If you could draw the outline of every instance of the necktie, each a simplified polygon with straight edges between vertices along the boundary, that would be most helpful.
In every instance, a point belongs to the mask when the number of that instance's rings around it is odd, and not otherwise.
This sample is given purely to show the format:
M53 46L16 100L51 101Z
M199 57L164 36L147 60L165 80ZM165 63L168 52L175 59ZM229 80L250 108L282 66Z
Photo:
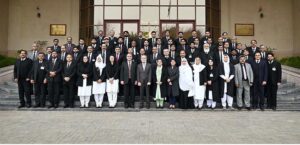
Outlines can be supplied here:
M245 64L242 64L243 73L244 79L245 81L247 78L246 69L245 68Z
M131 62L129 60L128 65L128 70L129 68L128 75L129 75L128 78L131 78Z
M91 62L91 54L90 52L88 58L89 56L89 62Z
M34 51L33 56L33 60L35 60L36 56L36 51Z
M67 66L68 69L70 67L70 63L68 63Z

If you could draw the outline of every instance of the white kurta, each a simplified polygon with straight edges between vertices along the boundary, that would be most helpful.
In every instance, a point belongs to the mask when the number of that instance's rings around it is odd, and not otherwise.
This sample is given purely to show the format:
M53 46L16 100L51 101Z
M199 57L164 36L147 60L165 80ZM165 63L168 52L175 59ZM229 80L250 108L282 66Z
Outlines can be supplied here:
M93 81L93 85L92 92L94 94L105 94L106 88L106 82L98 83L97 81Z
M83 86L81 87L80 85L78 88L78 96L90 96L91 94L91 92L92 86L88 86L86 85L87 83L87 79L83 79Z
M106 82L106 92L109 93L118 93L119 89L119 80L117 79L115 80L113 80L113 84L110 83L109 80L106 80L107 84Z
M200 85L200 79L204 79L199 77L201 76L199 74L205 67L205 66L201 64L202 65L194 65L196 64L193 65L194 71L194 93L195 91L194 95L194 99L204 100L205 96L206 86L204 85Z

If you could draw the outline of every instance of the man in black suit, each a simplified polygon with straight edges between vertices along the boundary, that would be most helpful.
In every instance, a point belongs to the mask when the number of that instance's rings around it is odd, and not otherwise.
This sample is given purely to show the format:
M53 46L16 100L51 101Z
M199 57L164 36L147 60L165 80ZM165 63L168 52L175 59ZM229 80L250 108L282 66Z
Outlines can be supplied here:
M254 93L253 94L253 99L252 105L253 109L257 109L258 107L258 105L263 112L264 110L264 105L265 91L264 89L267 83L268 75L268 67L266 61L262 60L261 58L261 54L258 52L256 52L255 55L255 60L253 64L252 65L254 77L253 88Z
M197 37L198 35L196 30L193 30L192 32L192 36L188 38L187 46L188 45L190 45L190 43L194 42L194 41Z
M62 82L61 78L62 64L61 60L57 58L57 54L58 55L56 51L53 51L52 53L52 57L51 61L48 62L47 71L48 71L47 73L48 91L48 97L51 105L47 108L53 108L51 107L57 108L59 104L60 88L60 83Z
M84 39L79 39L79 45L77 47L82 53L86 53L87 51L87 45L85 43ZM99 46L98 43L97 45ZM74 51L73 50L73 52L74 52Z
M150 103L149 88L151 84L151 73L152 71L151 64L147 63L147 57L146 55L142 55L141 58L141 62L142 63L138 64L137 71L137 83L140 88L140 108L143 108L144 106L144 102L145 98L144 93L146 90L146 105L147 109L150 109Z
M67 54L68 52L69 54L72 53L74 47L76 47L76 45L72 43L72 37L68 37L67 39L67 43L63 45L66 47Z
M97 43L98 46L102 46L104 38L105 37L104 34L103 30L99 30L98 32L98 36L96 37Z
M235 44L237 45L235 50L237 51L237 56L240 57L238 56L243 55L244 49L243 51L242 44L240 43Z
M114 47L119 47L120 49L120 53L123 54L127 53L127 49L128 49L125 45L123 41L123 38L121 37L118 38L118 44ZM116 51L112 52L115 53L115 52Z
M109 56L111 55L110 51L107 50L107 48L106 44L102 44L102 49L101 53L98 54L102 54L101 55L103 59L103 63L108 64L109 62ZM96 55L95 58L97 57Z
M187 57L188 61L189 62L192 64L194 64L195 58L200 56L200 51L199 50L195 48L194 42L192 42L191 41L190 46L186 53L188 58Z
M66 57L68 53L67 54L65 46L62 46L61 48L61 52L60 56L59 56L61 61L63 62L61 63L65 63L66 61Z
M97 43L96 39L94 37L91 41L91 45L90 45L93 49L93 53L97 53L101 52L101 48Z
M223 47L224 54L230 55L229 56L229 58L231 54L229 53L231 53L230 44L229 42L224 42L224 49Z
M173 42L170 44L168 43L170 39L171 40L173 41L173 38L171 38L170 33L170 31L168 30L165 31L165 36L161 38L162 43L161 43L163 47L163 49L168 48L169 48L168 45L171 45Z
M181 50L178 50L178 48L181 44L181 40L184 39L183 36L183 32L178 32L178 37L179 38L175 39L174 43L175 41L176 51L180 52L179 51Z
M124 41L123 39L124 44L126 47L127 48L131 48L131 43L132 41L130 37L129 36L129 32L128 31L124 31L123 35L124 37Z
M51 47L47 47L46 50L45 59L46 61L50 61L51 60L52 48Z
M164 47L163 49L163 47L161 38L157 38L157 43L155 47L157 47L158 54L161 55L162 55Z
M116 65L121 66L122 63L124 59L124 57L123 59L124 53L121 53L121 49L117 46L116 45L115 52L113 55L115 59L115 64L118 64Z
M179 53L182 49L183 50L187 53L189 48L187 44L185 39L181 39L180 45L178 46L177 50Z
M277 61L274 59L274 55L273 53L269 53L268 56L268 73L267 90L268 90L267 95L267 107L271 109L276 110L277 104L277 95L278 85L280 85L281 84L282 72L281 64Z
M88 62L90 63L94 63L96 60L96 58L98 54L97 53L92 50L94 50L92 46L88 46L87 51L88 52L83 55L86 55L88 58ZM101 44L104 45L106 44Z
M149 42L150 41L146 40L144 42L144 47L143 47L147 56L149 56L152 52L152 47L149 46Z
M205 34L206 35L202 37L200 41L200 46L204 46L203 45L208 42L208 38L212 37L211 36L211 35L210 31L206 31Z
M136 56L139 54L139 49L137 48L137 44L135 40L134 39L131 43L131 47L133 56L132 55L134 61L135 59L134 60L135 57Z
M229 35L228 32L223 32L221 37L222 37L224 43L227 42L229 42L230 46L232 42L230 38L229 39Z
M157 32L153 31L151 33L151 38L148 39L149 45L151 48L155 46L156 46L157 42L156 33Z
M148 59L150 64L153 66L154 65L156 65L156 60L161 58L161 56L158 52L157 47L153 47L152 49L152 53L150 54Z
M61 46L59 46L59 40L58 39L54 39L53 41L53 45L52 47L51 45L52 51L56 51L59 55L61 52Z
M214 51L218 51L219 46L223 46L224 45L223 40L222 36L221 38L220 36L218 39L218 42L217 42L212 46Z
M214 55L214 65L218 66L220 63L223 63L223 58L224 54L223 47L221 44L219 47L218 45L218 48Z
M136 62L132 61L132 54L127 54L126 58L127 60L122 63L120 70L120 79L121 85L124 85L125 106L125 108L132 107L130 108L134 108L135 96L135 85L137 84L136 77Z
M35 102L36 102L34 107L45 107L46 95L47 80L46 77L47 73L47 69L46 69L48 64L46 60L44 58L44 53L40 52L38 55L38 60L37 60L33 62L33 66L31 72L31 83L34 84L35 92Z
M171 50L171 46L174 45L175 46L175 50L176 52L176 48L175 44L174 44L172 39L169 39L166 45L162 47L164 48L162 49L167 49L165 48L169 49L170 52Z
M110 35L109 38L109 45L114 47L115 45L116 47L117 43L118 39L113 35L115 35L115 31L111 30L109 34Z
M140 48L144 48L144 41L147 39L143 38L143 33L141 30L138 34L138 38L136 40L136 46L138 49L139 51Z
M185 59L187 60L187 56L185 51L183 50L182 49L179 53L179 56L175 59L177 67L178 66L182 65L181 64L181 62L184 58ZM190 62L187 63L190 64Z
M178 51L177 53L175 44L172 44L171 47L170 52L170 56L172 59L176 59L178 55Z
M172 65L170 63L172 58L170 57L170 53L169 48L168 50L167 48L163 50L163 57L162 55L163 66L167 68Z
M255 57L254 56L254 55L256 52L260 52L260 48L258 47L257 46L257 41L255 40L251 40L251 46L246 48L249 52L249 56Z
M62 76L63 80L64 96L64 108L71 107L69 108L73 108L74 104L74 96L75 82L76 66L78 66L74 63L73 58L71 54L68 54L66 58L67 61L66 62L63 66Z
M82 58L82 54L88 54L86 53L88 52L84 53L81 51L76 47L73 49L72 58L73 62L77 65L81 60Z
M260 52L263 60L268 61L268 54L266 46L262 45L260 45Z
M18 59L17 60L14 66L14 79L18 84L19 95L20 105L18 108L20 108L25 107L25 103L26 103L27 103L27 107L30 108L32 104L31 105L30 87L31 69L32 65L32 60L27 58L27 51L25 50L21 50L20 53L20 58ZM24 94L26 98L26 102L25 101L24 96Z

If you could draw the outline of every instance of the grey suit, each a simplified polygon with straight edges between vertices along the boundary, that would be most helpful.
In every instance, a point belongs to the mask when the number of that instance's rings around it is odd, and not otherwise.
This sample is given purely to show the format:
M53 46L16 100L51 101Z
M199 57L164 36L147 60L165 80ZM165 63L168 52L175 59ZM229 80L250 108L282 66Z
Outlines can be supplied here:
M250 64L249 63L245 63L246 76L247 80L244 79L243 68L241 64L239 63L235 65L235 85L238 86L237 89L237 103L238 107L242 107L243 105L242 94L244 89L244 102L246 107L250 107L250 86L252 86L253 82L253 72Z
M35 55L33 51L28 51L28 55L27 55L29 59L33 60L33 61L37 60L39 51L36 50Z
M147 63L144 70L143 66L141 62L138 66L137 71L137 81L141 83L140 90L140 108L143 108L144 104L144 92L146 89L146 98L147 108L150 108L150 101L149 90L149 86L146 84L149 82L151 82L151 64Z

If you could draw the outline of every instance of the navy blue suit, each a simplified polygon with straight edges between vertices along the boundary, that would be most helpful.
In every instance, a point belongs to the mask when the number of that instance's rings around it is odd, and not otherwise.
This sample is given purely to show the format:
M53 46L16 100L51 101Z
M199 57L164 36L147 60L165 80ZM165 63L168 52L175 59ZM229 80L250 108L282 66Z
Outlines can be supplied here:
M264 105L265 92L264 90L265 86L262 85L263 81L267 82L268 76L268 66L265 60L260 60L258 64L255 59L254 62L252 64L253 72L254 76L253 89L252 103L252 107L256 109L258 106L258 104L261 109Z

